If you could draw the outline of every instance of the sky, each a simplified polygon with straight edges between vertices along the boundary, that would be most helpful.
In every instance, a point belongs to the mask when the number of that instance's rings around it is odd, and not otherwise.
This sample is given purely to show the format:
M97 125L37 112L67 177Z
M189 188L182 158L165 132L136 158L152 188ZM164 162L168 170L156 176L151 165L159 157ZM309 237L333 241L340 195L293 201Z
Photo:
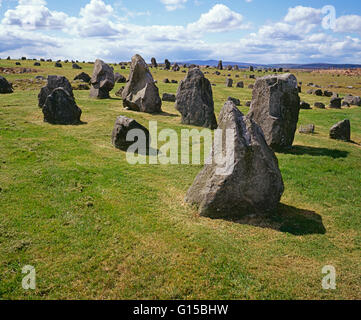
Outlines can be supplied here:
M218 0L61 0L0 0L0 58L18 57L63 59L92 61L99 58L109 62L129 61L134 54L140 54L148 61L153 57L162 62L166 58L173 62L180 62L192 60L219 60L259 64L292 63L350 63L361 64L361 7L358 1L352 0L304 0L300 1L288 0Z

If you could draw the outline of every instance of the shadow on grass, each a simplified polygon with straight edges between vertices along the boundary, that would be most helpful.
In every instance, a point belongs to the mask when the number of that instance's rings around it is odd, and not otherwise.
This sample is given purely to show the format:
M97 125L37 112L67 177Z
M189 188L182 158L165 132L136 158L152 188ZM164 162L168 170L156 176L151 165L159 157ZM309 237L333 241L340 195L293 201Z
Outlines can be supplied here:
M306 146L293 146L292 148L285 150L279 152L285 154L300 155L321 156L325 156L330 157L335 159L340 158L345 158L348 156L349 152L335 149L321 148Z
M240 224L245 224L263 228L267 228L286 233L289 233L298 236L316 234L325 234L326 230L323 224L321 216L313 211L305 210L290 206L280 204L277 211L271 217L257 216L253 216L245 217L240 220L233 221Z
M177 114L173 114L166 112L162 112L155 115L157 115L171 117L179 117L181 116Z

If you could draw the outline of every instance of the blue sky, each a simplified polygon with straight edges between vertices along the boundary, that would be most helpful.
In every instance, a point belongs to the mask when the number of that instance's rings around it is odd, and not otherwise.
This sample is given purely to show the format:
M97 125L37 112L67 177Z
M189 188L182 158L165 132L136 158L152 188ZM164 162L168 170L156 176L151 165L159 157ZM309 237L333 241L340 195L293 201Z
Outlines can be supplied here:
M109 62L128 60L136 53L142 54L147 61L154 55L160 62L166 58L172 61L184 61L194 59L219 59L255 63L302 63L319 62L342 63L361 63L361 7L358 2L349 0L327 1L319 0L313 1L225 0L216 1L194 0L64 0L60 1L44 0L0 0L0 57L12 56L45 57L64 59L93 60L99 57Z

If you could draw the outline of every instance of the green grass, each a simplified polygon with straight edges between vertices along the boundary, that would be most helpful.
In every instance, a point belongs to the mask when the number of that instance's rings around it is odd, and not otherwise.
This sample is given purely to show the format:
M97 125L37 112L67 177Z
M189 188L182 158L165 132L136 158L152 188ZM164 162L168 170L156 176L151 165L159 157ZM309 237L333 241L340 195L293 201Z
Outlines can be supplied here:
M269 221L236 221L212 220L198 216L196 211L184 203L183 198L202 166L128 165L125 153L113 148L110 141L112 129L117 115L127 115L148 126L148 120L157 120L159 129L172 128L179 132L184 127L172 103L163 103L163 110L170 115L149 115L124 110L121 101L113 94L121 85L117 84L110 100L90 100L87 91L75 91L76 103L83 109L83 126L54 126L43 122L42 112L37 106L38 87L28 90L17 90L12 95L0 95L0 299L360 299L361 250L361 182L361 107L338 110L302 110L299 124L316 124L315 135L297 135L292 151L277 154L286 189L276 217ZM225 77L208 74L208 78L217 85L213 89L217 116L228 95L239 99L243 102L251 99L252 92L248 89L225 88ZM61 74L71 79L81 71L71 69L70 62L61 69L53 68L54 63L42 63L38 74L4 75L11 82L24 78L32 78L36 75ZM328 136L329 127L345 118L351 119L353 144L330 140ZM178 85L161 83L163 78L181 80L186 74L152 69L161 92L175 93ZM321 288L322 269L327 264L337 268L337 291L326 291ZM37 290L25 291L21 286L23 265L34 265L37 273ZM324 85L335 79L297 71L298 80ZM302 98L312 104L317 100L327 103L328 99L302 94ZM343 86L355 84L349 78L341 77L336 80ZM246 72L230 72L239 75L246 86L254 81L243 77ZM91 74L92 64L80 64L85 72ZM14 61L0 60L0 66L14 66ZM117 66L115 70L127 76L130 72ZM32 66L33 62L22 61L23 66ZM360 95L360 89L352 89L351 93ZM339 89L341 95L351 91ZM241 107L246 114L249 108Z

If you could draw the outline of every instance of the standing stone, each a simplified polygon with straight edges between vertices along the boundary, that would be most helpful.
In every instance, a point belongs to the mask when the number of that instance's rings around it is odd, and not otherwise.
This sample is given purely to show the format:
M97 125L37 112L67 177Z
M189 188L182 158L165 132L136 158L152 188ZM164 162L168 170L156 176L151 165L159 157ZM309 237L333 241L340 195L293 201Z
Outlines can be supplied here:
M333 139L346 141L350 141L351 137L351 128L350 121L346 119L336 124L331 128L330 133L330 138Z
M315 130L315 125L311 124L309 125L302 126L302 124L299 129L299 133L304 134L314 134Z
M170 70L171 66L171 64L169 60L167 59L165 59L165 70Z
M215 150L215 146L213 146L210 158L214 163L206 164L204 168L197 176L186 197L186 202L198 207L200 215L213 218L239 218L254 214L265 216L273 211L278 205L284 190L284 186L282 176L278 166L278 161L274 153L267 144L261 129L256 123L241 113L232 102L228 101L221 110L219 121L219 128L222 132L222 151ZM219 170L223 168L215 163L215 157L218 152L224 155L234 153L234 159L228 158L227 170L220 175ZM226 140L226 131L231 132L232 141Z
M182 123L185 124L199 126L213 129L217 129L217 123L214 111L214 107L212 87L210 81L204 77L204 75L198 67L190 70L184 80L182 80L178 88L175 107L182 115Z
M239 66L237 65L235 65L234 68L235 71L239 71Z
M144 60L140 55L134 55L132 59L130 70L129 80L123 92L123 103L124 107L134 111L137 111L149 113L159 113L162 111L161 108L162 103L159 94L159 89L155 84L152 75L149 70L148 66Z
M151 66L155 68L159 67L158 66L156 59L157 58L152 57L151 60Z
M117 72L117 73L114 74L114 77L115 83L126 83L127 81L127 80L124 76Z
M333 97L335 98L332 98L330 102L330 106L328 107L335 109L341 109L342 101L342 99L337 97Z
M344 102L349 103L347 104L352 105L361 106L361 98L358 96L353 96L349 94L350 95L345 96L344 98Z
M72 66L73 69L78 69L79 70L83 68L81 67L77 64L77 63L73 63Z
M253 92L253 96L250 114L251 119L255 121L263 130L268 145L275 150L291 147L293 143L298 121L300 108L300 98L298 94L297 84L297 80L295 76L291 74L267 76L257 79Z
M8 94L13 93L13 89L11 83L8 82L7 79L1 76L0 77L0 94Z
M176 72L180 71L180 68L178 64L176 63L175 63L172 68L172 70Z
M73 97L63 88L56 88L47 98L44 105L42 109L44 116L44 121L53 124L60 124L67 125L76 124L80 123L80 118L82 113L81 109L77 106Z
M232 87L233 85L233 80L231 78L227 78L226 81L226 87Z
M93 74L91 80L91 84L90 97L92 98L105 99L110 98L109 92L114 88L115 83L114 74L112 68L101 60L97 59L94 65Z
M62 88L67 91L72 98L74 98L72 86L71 85L67 78L63 76L49 75L47 81L47 85L41 89L39 94L38 97L38 102L39 100L38 106L42 109L44 105L47 98L54 90L58 88Z
M245 82L241 81L237 83L236 87L239 88L244 88L244 83Z
M150 145L150 135L148 129L141 125L133 119L128 118L124 116L119 116L116 120L112 134L112 142L113 146L123 151L127 151L130 146L134 144L134 141L127 141L127 136L128 132L134 129L143 131L145 135L146 139L146 143L147 149Z
M300 109L308 110L312 109L311 108L310 104L304 101L301 101L300 105Z
M249 70L250 72L254 72L254 67L253 66L249 66Z
M221 59L218 63L217 69L219 70L223 70L223 63Z
M91 78L87 73L83 72L79 74L73 79L76 80L80 80L85 82L88 83L91 81Z

